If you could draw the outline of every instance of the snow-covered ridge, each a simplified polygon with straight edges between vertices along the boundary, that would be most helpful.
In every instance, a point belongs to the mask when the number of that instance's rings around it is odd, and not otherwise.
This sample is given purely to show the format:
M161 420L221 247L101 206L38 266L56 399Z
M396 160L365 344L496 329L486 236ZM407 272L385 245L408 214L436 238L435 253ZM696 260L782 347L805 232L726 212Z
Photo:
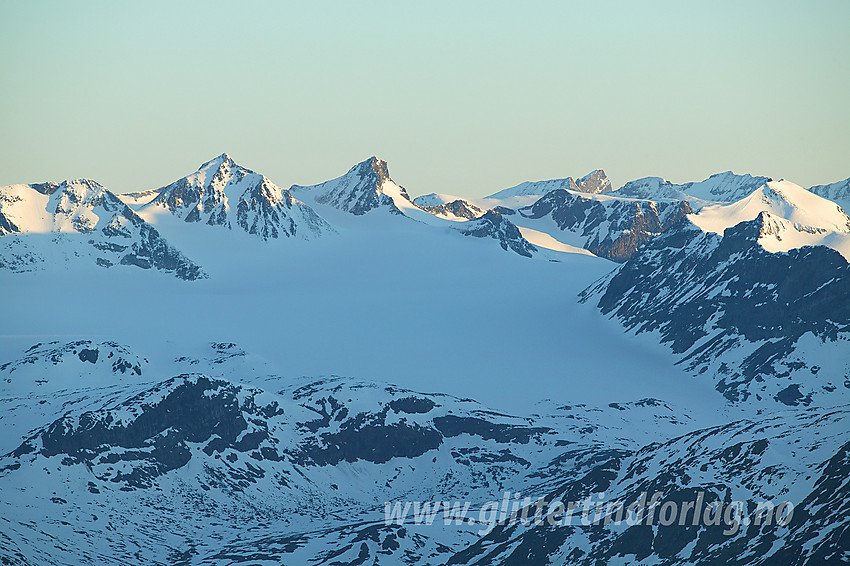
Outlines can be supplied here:
M768 227L759 241L764 248L771 252L786 251L808 245L824 245L835 249L850 260L850 218L838 204L817 195L793 183L784 180L766 183L746 197L733 203L708 206L689 216L690 221L704 231L721 234L727 229L743 222L753 220L763 214Z
M813 186L808 189L811 192L839 204L845 211L850 209L850 178L830 184Z
M593 194L611 191L611 183L603 170L598 169L576 180L571 177L541 181L527 181L513 187L504 189L486 197L487 199L504 200L514 197L533 196L542 196L554 190L563 189Z
M731 202L744 198L764 184L772 180L768 177L754 176L747 174L739 175L729 171L712 175L703 181L675 184L660 177L647 177L631 181L613 192L611 196L656 200L688 200L691 206L696 209L708 203Z
M835 203L808 191L793 183L784 180L766 183L744 198L730 204L706 207L691 217L692 221L703 230L721 234L727 228L755 218L760 212L767 212L773 216L786 219L800 230L850 232L850 217Z
M436 216L452 220L462 221L470 220L481 216L486 212L479 207L469 202L462 199L457 199L446 203L433 206L425 206L417 204L422 209Z
M115 195L94 180L81 179L58 183L49 183L0 187L0 237L0 267L17 272L41 269L80 261L76 258L85 257L102 267L111 267L117 264L151 268L173 273L184 280L205 277L202 270L162 237L156 229L141 218Z

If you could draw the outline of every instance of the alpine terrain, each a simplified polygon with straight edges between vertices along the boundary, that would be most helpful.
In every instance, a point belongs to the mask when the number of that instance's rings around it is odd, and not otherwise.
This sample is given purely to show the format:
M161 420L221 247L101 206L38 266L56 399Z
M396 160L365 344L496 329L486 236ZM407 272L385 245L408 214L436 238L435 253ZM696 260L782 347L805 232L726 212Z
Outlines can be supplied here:
M615 189L601 168L582 176L522 183L482 197L410 191L392 179L387 162L372 156L333 179L311 185L279 185L222 154L177 181L132 194L87 178L0 187L0 423L0 562L13 565L128 564L210 565L263 564L359 565L841 564L850 562L850 232L848 180L804 189L790 181L728 172L681 184L650 176Z

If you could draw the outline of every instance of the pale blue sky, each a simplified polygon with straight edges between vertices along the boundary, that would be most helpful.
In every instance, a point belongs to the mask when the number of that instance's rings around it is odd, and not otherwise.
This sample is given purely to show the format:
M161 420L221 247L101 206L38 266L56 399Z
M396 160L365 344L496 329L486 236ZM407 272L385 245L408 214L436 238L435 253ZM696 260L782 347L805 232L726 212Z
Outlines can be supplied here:
M786 178L806 186L850 177L850 2L843 0L787 1L399 2L11 2L0 0L0 184L92 176L117 192L161 187L223 151L282 186L320 182L343 173L353 164L374 154L388 161L392 176L413 194L437 191L478 197L525 180L580 175L604 167L616 187L633 178L657 174L675 181L698 180L723 169Z

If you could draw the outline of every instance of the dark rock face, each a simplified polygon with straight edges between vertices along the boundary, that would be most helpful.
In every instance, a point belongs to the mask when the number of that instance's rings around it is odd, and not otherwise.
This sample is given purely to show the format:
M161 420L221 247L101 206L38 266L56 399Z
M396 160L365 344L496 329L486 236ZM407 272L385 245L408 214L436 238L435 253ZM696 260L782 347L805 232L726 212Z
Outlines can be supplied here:
M728 228L722 236L704 233L685 221L650 242L604 282L583 292L583 301L598 296L598 306L604 314L612 314L628 328L638 331L658 331L661 337L691 370L702 373L713 367L719 391L732 401L746 401L754 384L771 383L776 386L806 368L816 368L818 360L791 360L795 344L807 332L823 340L833 341L850 329L850 305L845 299L850 293L850 265L838 252L826 247L805 247L785 253L769 253L756 240L770 229L770 219L763 213L757 219ZM811 403L812 385L795 381L767 394L788 405ZM757 346L736 366L732 362L714 363L728 351L747 344Z
M41 361L48 362L54 366L76 359L82 364L101 365L109 366L111 373L116 375L121 374L142 375L145 362L133 354L128 348L112 341L102 342L94 342L87 339L66 343L55 341L43 344L39 343L32 346L27 350L22 358L0 365L0 371L12 376L18 370L34 365ZM81 371L78 367L68 371Z
M389 408L397 413L416 414L422 414L430 412L436 405L433 400L423 397L410 396L396 399L388 403Z
M480 217L485 211L461 199L435 206L421 206L419 207L433 214L452 215L461 218L472 219Z
M378 184L382 184L385 180L390 180L390 177L386 161L380 160L374 157L367 161L367 163L370 163L373 172L378 182Z
M285 218L280 214L279 207L273 205L274 196L264 183L253 187L245 192L240 198L237 207L237 224L250 234L258 235L265 240L278 238L282 235L291 236L296 235L297 227L292 218ZM282 203L283 207L288 209L292 208L292 198L288 191L284 194Z
M129 488L149 488L160 475L184 466L191 458L191 451L187 443L206 443L204 450L210 454L229 448L241 452L255 451L269 436L265 420L279 413L277 405L256 407L251 396L243 395L241 388L227 382L204 377L180 376L159 384L156 388L110 409L82 413L77 417L66 416L57 420L37 433L14 452L19 455L36 454L46 457L64 455L68 464L86 464L99 480L119 483Z
M291 453L301 464L335 465L343 461L351 462L363 460L382 464L394 457L416 457L440 445L441 439L431 431L415 424L397 423L387 424L388 407L375 413L362 412L352 415L347 407L331 394L301 405L317 414L320 418L300 424L303 429L312 435Z
M660 493L652 525L636 524L617 529L605 525L605 518L616 520L617 508L599 510L599 523L594 525L595 509L585 525L580 520L581 509L577 510L570 525L539 523L498 525L491 533L450 558L446 564L514 564L549 565L553 556L569 556L569 563L585 566L633 560L668 566L683 564L839 564L848 541L850 484L846 480L850 465L850 444L839 439L837 452L823 451L828 457L814 456L809 468L822 470L815 479L800 470L799 463L777 463L771 453L798 448L806 452L804 437L847 420L847 406L826 413L787 413L756 422L747 420L699 431L661 444L651 444L636 452L621 454L604 462L580 479L563 483L544 497L548 501L576 502L594 493L612 494L606 501L620 501L626 504ZM803 501L791 502L795 507L790 520L778 525L777 509L787 494L781 486L795 484L808 493ZM672 504L683 514L667 525L659 521L665 505ZM727 511L735 500L743 502L738 517ZM723 510L715 524L713 512L705 510L719 507ZM761 511L755 503L759 501L770 502ZM527 516L534 517L533 506Z
M124 209L123 214L137 228L139 237L132 242L129 252L121 257L119 263L126 265L134 265L145 269L154 268L164 271L174 273L178 278L186 280L194 280L206 278L205 274L200 267L192 262L165 240L153 226L145 222L128 207L122 203Z
M394 458L414 458L439 447L443 439L437 431L414 424L397 423L389 424L384 422L385 415L380 414L373 416L362 414L353 419L345 421L337 433L321 433L321 443L316 445L305 445L301 447L298 461L304 464L310 463L322 466L327 465L335 465L343 461L350 462L361 460L380 464L387 462Z
M491 238L496 239L504 250L510 249L520 255L530 258L538 249L525 239L515 225L498 213L493 211L489 211L479 218L466 222L455 228L465 235L481 238Z
M693 212L687 202L679 203L642 201L600 201L574 194L562 189L550 192L530 206L520 209L519 213L528 218L537 219L549 215L560 229L580 233L585 239L584 248L601 257L623 263L641 246L657 235L667 230L681 218Z
M320 381L296 390L293 396L300 406L314 413L315 419L300 420L298 425L303 434L297 446L286 451L286 455L301 466L334 466L340 463L361 461L381 464L396 459L414 458L433 453L435 457L449 453L457 468L446 475L445 481L451 481L454 474L464 469L473 470L473 482L484 482L488 485L509 480L508 470L526 470L531 464L514 453L517 449L532 450L536 447L558 446L558 432L544 426L531 426L525 420L486 411L465 411L455 414L439 403L439 397L391 388L384 389L391 396L388 401L364 410L363 406L346 402L344 396L352 394L348 386ZM570 451L555 451L560 457L547 463L543 473L566 468L586 467L589 448L575 447ZM470 485L464 484L461 489L469 489ZM434 470L440 475L446 470Z
M480 437L484 440L493 440L503 443L512 443L527 444L534 438L539 438L549 432L548 428L523 427L494 423L478 417L462 417L451 415L434 418L434 426L446 437L453 437L463 434Z
M0 236L13 233L20 232L20 228L16 225L8 218L2 213L2 210L0 210Z
M85 362L89 362L93 364L97 362L99 351L96 349L86 349L84 348L79 351L78 356L80 360Z
M518 212L514 209L503 206L497 206L491 209L494 211L504 216L509 216L514 215Z

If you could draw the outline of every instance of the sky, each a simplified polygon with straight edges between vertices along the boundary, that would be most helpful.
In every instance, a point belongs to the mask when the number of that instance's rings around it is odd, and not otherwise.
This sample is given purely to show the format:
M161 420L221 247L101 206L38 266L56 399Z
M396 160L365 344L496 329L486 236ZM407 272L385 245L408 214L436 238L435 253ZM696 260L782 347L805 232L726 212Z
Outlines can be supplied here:
M781 0L522 2L369 2L222 2L0 1L0 185L89 177L120 193L164 186L223 152L282 186L317 183L344 174L352 165L373 155L387 160L392 177L413 195L435 192L480 197L524 181L582 175L602 167L615 185L653 174L681 183L726 170L785 178L807 187L850 177L850 2L843 0Z

